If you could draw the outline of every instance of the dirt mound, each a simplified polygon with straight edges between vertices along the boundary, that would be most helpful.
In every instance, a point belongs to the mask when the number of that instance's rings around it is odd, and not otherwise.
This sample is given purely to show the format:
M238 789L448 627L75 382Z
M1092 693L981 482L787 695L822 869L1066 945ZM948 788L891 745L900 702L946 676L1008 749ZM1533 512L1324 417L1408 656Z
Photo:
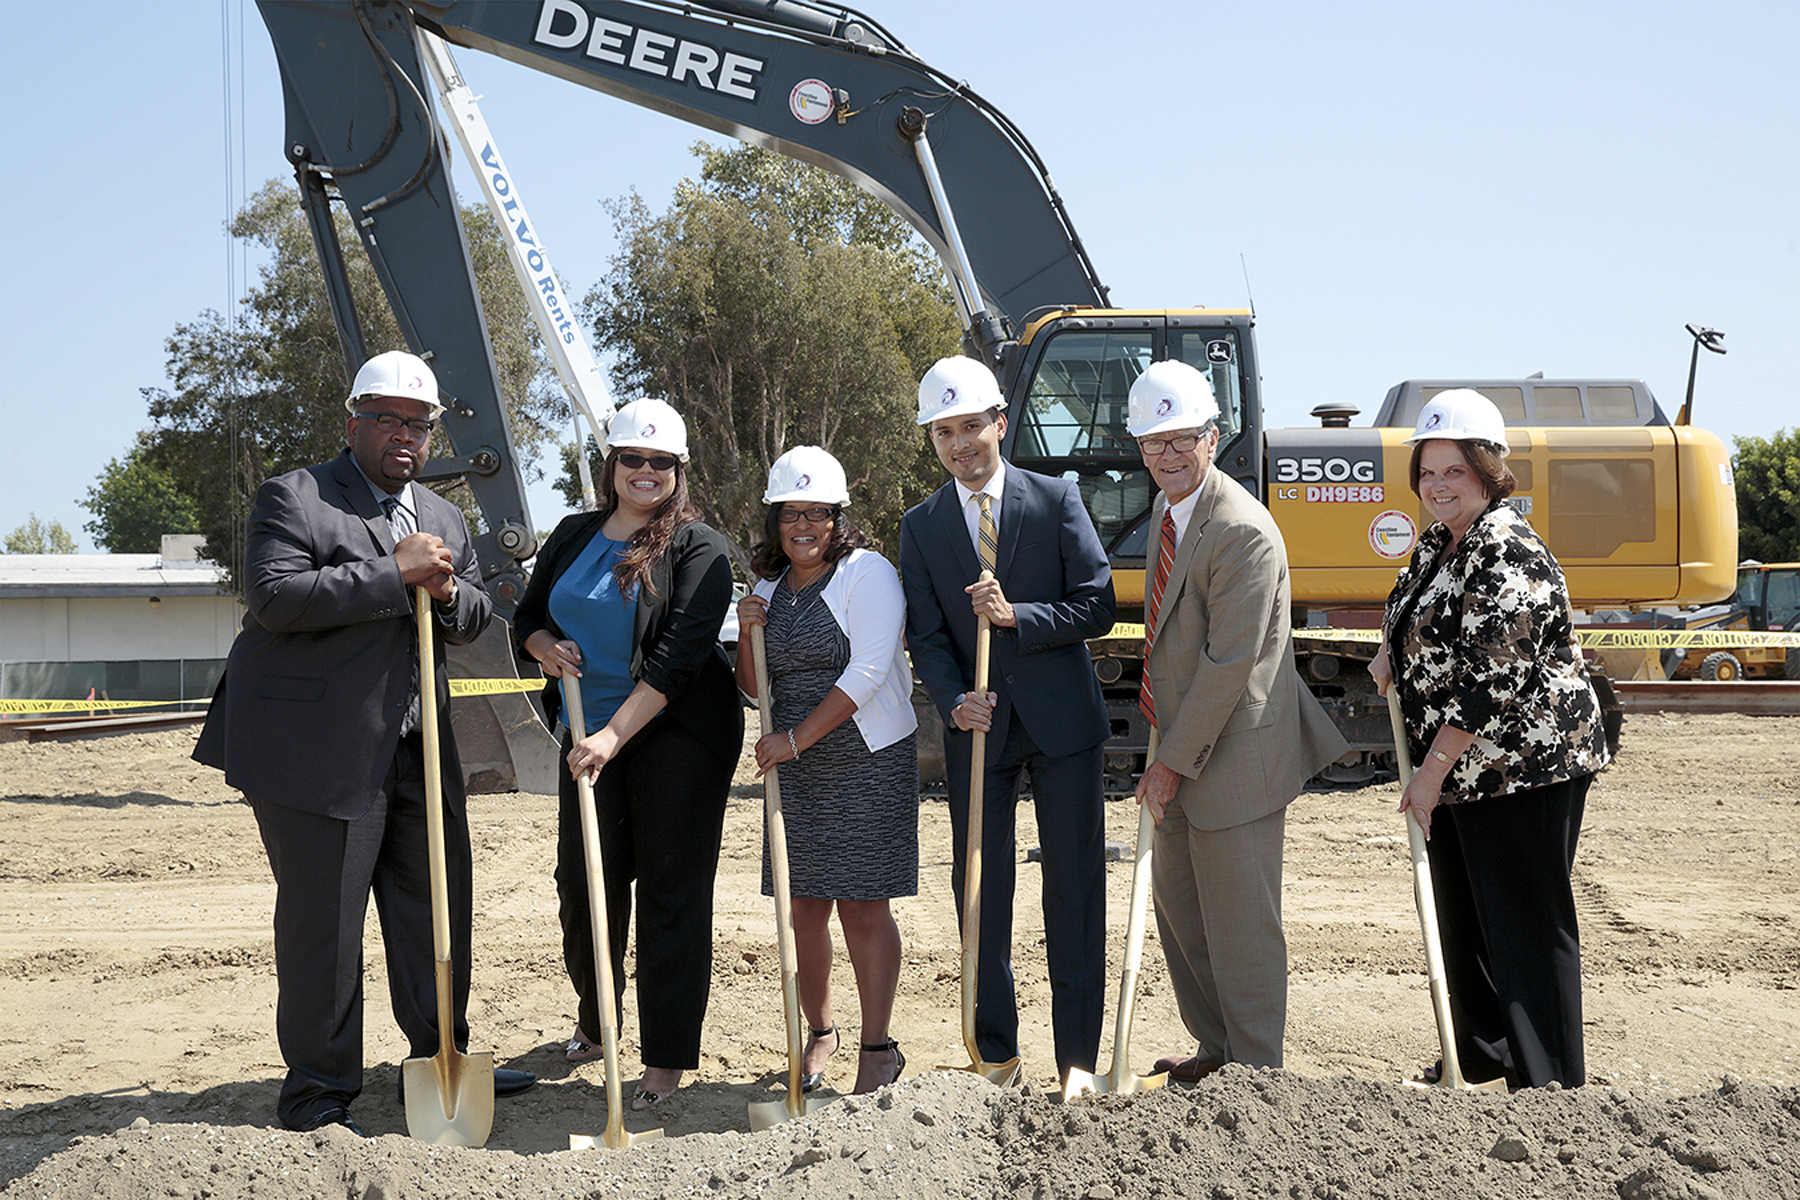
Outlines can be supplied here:
M808 1118L759 1133L700 1134L655 1140L625 1151L588 1150L534 1155L429 1147L397 1135L360 1140L339 1128L304 1135L243 1127L135 1124L114 1135L82 1138L0 1193L10 1198L159 1196L285 1200L342 1195L353 1200L469 1200L476 1197L674 1197L909 1200L1002 1196L1131 1200L1139 1198L1292 1196L1328 1200L1435 1195L1527 1200L1606 1196L1632 1200L1792 1197L1800 1194L1800 1091L1725 1083L1708 1094L1660 1098L1600 1089L1463 1096L1349 1079L1319 1080L1231 1066L1190 1090L1172 1087L1137 1096L1105 1096L1063 1105L1033 1088L1004 1091L963 1072L932 1072L870 1096L845 1098Z

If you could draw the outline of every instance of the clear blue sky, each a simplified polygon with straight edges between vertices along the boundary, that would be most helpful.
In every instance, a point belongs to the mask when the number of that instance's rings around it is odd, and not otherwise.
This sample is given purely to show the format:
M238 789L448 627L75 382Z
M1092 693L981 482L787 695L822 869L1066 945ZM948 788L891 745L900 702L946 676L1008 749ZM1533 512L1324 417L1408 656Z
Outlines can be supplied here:
M1689 321L1725 330L1728 356L1702 355L1696 421L1723 436L1768 436L1800 420L1800 6L1793 3L1201 3L1194 1L865 0L867 11L933 65L968 82L1019 124L1047 162L1116 304L1242 306L1253 289L1270 424L1307 424L1313 404L1348 399L1370 415L1389 386L1407 377L1531 374L1643 377L1672 415L1686 387ZM90 550L79 499L148 421L139 388L166 386L164 342L176 325L234 300L224 221L245 194L286 170L278 76L261 21L249 0L0 0L0 82L11 160L0 239L0 400L7 460L0 474L0 533L36 514L60 521ZM600 277L615 244L600 201L635 190L659 211L692 163L695 128L473 52L457 53L559 269L578 296ZM531 491L533 525L547 529L564 510L546 487ZM227 85L226 44L243 71Z

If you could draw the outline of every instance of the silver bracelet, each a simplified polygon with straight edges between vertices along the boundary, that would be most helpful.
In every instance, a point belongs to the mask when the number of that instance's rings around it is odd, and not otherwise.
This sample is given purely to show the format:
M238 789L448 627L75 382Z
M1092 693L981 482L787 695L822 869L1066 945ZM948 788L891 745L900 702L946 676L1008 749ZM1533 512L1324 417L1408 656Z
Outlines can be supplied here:
M794 760L799 759L800 753L792 730L787 730L786 735L792 751Z

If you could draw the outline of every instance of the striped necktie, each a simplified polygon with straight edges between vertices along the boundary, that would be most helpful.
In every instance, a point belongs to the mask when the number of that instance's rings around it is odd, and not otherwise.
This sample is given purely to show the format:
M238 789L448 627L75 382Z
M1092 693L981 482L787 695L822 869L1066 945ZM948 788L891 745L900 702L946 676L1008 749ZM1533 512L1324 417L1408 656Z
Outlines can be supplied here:
M1140 689L1139 708L1154 727L1157 723L1148 663L1153 643L1162 598L1176 552L1176 527L1171 513L1166 510L1161 526L1159 554L1149 597L1144 650L1144 666Z
M380 501L397 543L416 531L410 514L398 496L387 496Z
M978 550L981 568L991 574L996 573L997 559L997 531L991 512L991 495L984 492L977 495L980 512L978 527Z
M401 723L401 735L405 736L417 728L422 715L422 704L419 692L420 673L418 659L418 649L416 641L410 646L411 664L411 686L408 709ZM411 517L398 496L390 495L380 501L396 544L415 531Z

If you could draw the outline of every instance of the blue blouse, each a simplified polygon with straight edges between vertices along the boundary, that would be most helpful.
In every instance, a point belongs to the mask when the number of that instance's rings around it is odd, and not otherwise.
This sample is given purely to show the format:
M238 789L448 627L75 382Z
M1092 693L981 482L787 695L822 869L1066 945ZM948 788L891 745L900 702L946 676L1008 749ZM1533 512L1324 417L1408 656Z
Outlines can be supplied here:
M554 584L547 607L560 629L580 647L582 659L579 686L587 729L579 737L596 732L607 724L636 685L630 674L637 588L622 594L614 569L628 543L613 541L598 531Z

